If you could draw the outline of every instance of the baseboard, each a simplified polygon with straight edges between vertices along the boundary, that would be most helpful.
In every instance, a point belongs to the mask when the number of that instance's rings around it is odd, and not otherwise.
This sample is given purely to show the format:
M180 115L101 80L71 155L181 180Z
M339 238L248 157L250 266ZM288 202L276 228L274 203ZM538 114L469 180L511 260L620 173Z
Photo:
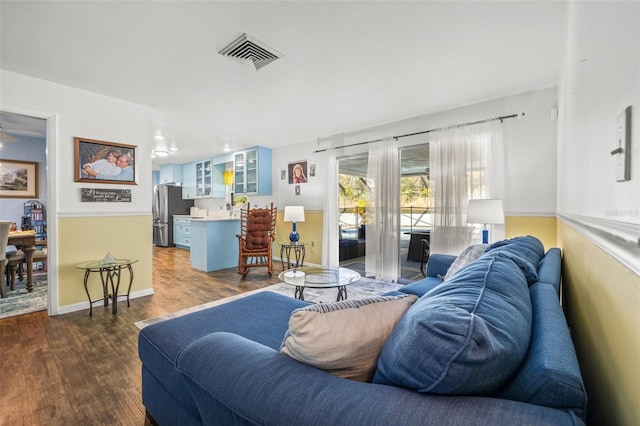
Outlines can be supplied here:
M58 315L70 313L83 310L88 310L90 307L88 301L78 303L69 305L61 306L58 309ZM130 300L138 298L143 297L149 296L154 294L153 287L148 289L140 290L131 292L129 298ZM119 304L120 304L123 297L121 293L118 300Z

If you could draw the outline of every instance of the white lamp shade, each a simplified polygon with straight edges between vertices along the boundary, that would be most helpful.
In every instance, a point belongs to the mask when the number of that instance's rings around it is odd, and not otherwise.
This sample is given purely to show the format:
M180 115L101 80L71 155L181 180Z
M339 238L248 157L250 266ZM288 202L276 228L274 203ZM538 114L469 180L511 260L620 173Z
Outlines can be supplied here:
M305 222L304 206L285 206L284 219L285 222Z
M488 224L504 224L504 213L502 200L498 199L476 199L474 200L469 200L467 212L467 223Z

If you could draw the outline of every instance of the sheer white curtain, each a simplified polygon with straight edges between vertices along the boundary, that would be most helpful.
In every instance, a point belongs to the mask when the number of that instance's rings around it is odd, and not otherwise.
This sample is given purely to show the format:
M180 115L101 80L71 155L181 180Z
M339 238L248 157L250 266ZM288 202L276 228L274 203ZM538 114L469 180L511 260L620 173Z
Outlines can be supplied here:
M323 219L323 235L322 258L322 265L326 266L335 267L339 266L339 235L338 212L338 175L336 154L334 148L328 148L327 153L325 166L327 176L325 188L326 188Z
M431 251L435 253L458 254L469 245L475 242L473 225L466 223L466 212L469 199L490 198L504 198L504 156L502 142L502 130L500 121L453 128L429 133L430 161L430 179L432 186L432 204L434 215L434 220L431 238ZM504 237L504 226L493 230L495 239Z
M390 138L378 142L369 144L367 183L371 191L367 207L366 242L366 261L365 270L367 276L373 276L377 279L393 282L397 281L400 274L399 263L399 231L400 201L399 190L400 186L399 153L395 141Z

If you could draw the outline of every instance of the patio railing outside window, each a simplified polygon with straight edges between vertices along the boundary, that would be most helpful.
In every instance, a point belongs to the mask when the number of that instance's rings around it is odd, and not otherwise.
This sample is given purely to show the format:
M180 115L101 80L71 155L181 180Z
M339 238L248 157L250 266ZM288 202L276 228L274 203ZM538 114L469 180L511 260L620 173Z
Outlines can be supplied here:
M401 228L404 232L431 229L433 222L433 210L427 207L413 206L401 206ZM341 238L348 239L358 239L361 234L359 231L363 222L363 208L359 207L352 207L350 208L341 208L339 211L339 223L341 230Z

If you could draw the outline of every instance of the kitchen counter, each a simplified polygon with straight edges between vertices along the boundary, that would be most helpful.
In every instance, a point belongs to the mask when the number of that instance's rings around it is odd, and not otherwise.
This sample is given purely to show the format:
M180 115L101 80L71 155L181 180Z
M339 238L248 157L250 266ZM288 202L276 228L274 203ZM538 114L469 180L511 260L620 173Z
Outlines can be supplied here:
M204 217L202 218L191 218L191 236L190 259L193 268L207 272L234 267L237 266L238 258L238 244L236 235L240 233L240 217Z
M241 217L191 217L191 221L206 222L227 221L239 221Z
M225 221L240 221L239 213L237 216L216 216L198 217L187 215L174 215L174 217L186 218L191 220L200 222Z

